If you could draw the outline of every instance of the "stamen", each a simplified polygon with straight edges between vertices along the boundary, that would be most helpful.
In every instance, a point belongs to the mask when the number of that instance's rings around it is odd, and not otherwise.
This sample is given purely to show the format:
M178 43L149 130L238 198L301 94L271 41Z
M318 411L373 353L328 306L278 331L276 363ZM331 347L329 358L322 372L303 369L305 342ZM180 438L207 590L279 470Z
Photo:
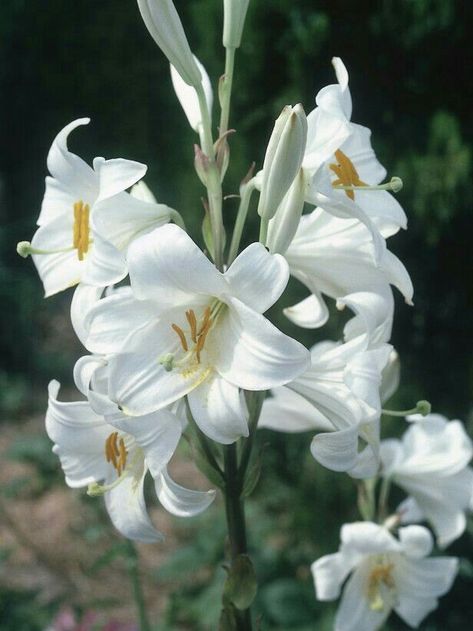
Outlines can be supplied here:
M89 223L90 207L88 204L84 204L82 200L81 200L74 203L73 208L74 217L73 232L73 248L77 250L79 260L83 261L84 254L88 252L89 246Z
M404 417L413 414L419 414L423 416L426 416L431 413L431 405L429 401L425 400L422 400L417 402L416 406L412 409L399 411L393 410L382 409L382 413L389 416L396 417Z
M345 191L347 196L352 200L354 200L354 192L352 187L357 186L368 186L363 182L361 181L357 171L350 159L339 148L335 153L335 157L337 160L338 164L330 164L329 167L338 178L332 183L333 188L338 188L339 186L346 187Z
M126 466L127 458L127 452L124 440L121 436L118 441L118 432L112 432L105 441L105 453L106 461L111 463L120 477Z
M209 305L205 310L203 320L203 322L199 330L197 335L200 336L206 327L211 315L211 309Z
M381 585L384 584L388 589L393 590L395 589L395 583L392 575L393 563L386 563L385 561L381 561L374 566L369 575L367 590L367 594L370 605L370 609L374 611L383 611L385 604L380 589Z
M185 352L189 351L187 342L186 337L183 330L177 325L173 323L171 326L174 331L176 332L180 339L181 345Z
M188 310L190 311L186 311L186 317L191 329L191 338L193 343L197 343L197 323L195 313L193 309Z
M204 346L206 338L210 329L212 322L212 320L209 316L204 325L200 330L196 347L195 352L198 363L200 363L200 354ZM209 312L210 314L210 309Z

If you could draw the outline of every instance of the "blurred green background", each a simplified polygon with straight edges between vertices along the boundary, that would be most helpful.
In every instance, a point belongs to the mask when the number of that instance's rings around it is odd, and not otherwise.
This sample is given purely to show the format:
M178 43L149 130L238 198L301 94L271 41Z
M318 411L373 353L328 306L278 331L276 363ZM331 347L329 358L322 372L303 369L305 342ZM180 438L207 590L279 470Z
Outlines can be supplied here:
M225 184L225 194L238 193L238 183L253 160L260 166L274 118L286 103L302 102L307 112L312 109L317 90L334 80L330 57L341 56L348 68L354 105L353 120L372 128L376 152L390 174L402 176L405 186L399 197L409 217L409 230L389 240L390 247L407 266L415 286L414 309L398 300L393 341L402 359L402 386L391 406L410 407L420 398L430 399L435 411L465 420L471 431L473 361L471 352L473 287L472 206L472 46L473 4L459 0L390 0L367 2L296 0L251 0L244 42L238 53L231 124L238 131L231 139L232 162ZM150 165L146 181L160 201L181 210L194 238L200 238L202 188L193 171L193 135L174 96L166 62L146 31L134 0L4 0L0 6L0 241L1 363L0 370L0 412L4 424L22 424L46 406L46 385L52 377L70 385L72 364L82 352L67 321L71 293L43 300L42 287L31 262L19 258L15 251L16 241L32 238L43 193L47 151L55 134L74 118L91 116L91 124L74 132L69 146L89 161L97 155L135 159ZM263 433L261 441L266 442L264 480L248 513L261 586L257 609L263 616L263 629L309 630L330 628L329 606L315 603L306 566L318 555L336 550L340 523L356 517L353 486L345 479L318 468L306 453L310 436L286 437ZM176 0L193 49L215 82L223 70L221 39L222 2L218 0ZM215 600L205 583L175 589L163 618L161 629L213 629L213 620L201 622ZM473 569L467 562L454 590L421 628L462 630L467 625ZM204 517L180 528L194 528L199 555L192 546L187 559L191 564L212 562L208 548L220 537L211 534L207 545L201 527L219 530L218 521ZM324 330L301 334L278 317L279 308L271 313L283 328L308 344L341 333L340 316ZM467 534L451 548L454 553L472 558L472 536ZM224 217L230 229L238 202L227 200ZM257 223L255 213L244 240L255 238ZM285 305L302 295L300 287L293 286ZM179 575L179 559L169 561L168 573ZM285 545L263 546L270 537L280 538ZM20 629L11 616L5 629ZM392 629L405 628L393 620ZM389 426L399 432L399 423Z

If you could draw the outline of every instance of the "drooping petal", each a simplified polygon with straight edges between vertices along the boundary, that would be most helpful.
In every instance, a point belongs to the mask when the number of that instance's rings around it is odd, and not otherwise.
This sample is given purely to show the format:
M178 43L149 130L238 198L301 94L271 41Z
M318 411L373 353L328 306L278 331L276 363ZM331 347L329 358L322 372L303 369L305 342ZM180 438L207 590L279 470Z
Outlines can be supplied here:
M309 351L298 342L282 333L261 315L253 311L237 299L229 297L226 301L229 307L223 315L214 333L215 344L221 350L214 362L215 368L224 379L242 388L250 390L263 390L282 385L293 379L307 368L310 362Z
M285 316L293 323L303 328L318 328L322 326L327 322L329 315L328 309L320 293L318 292L312 294L300 302L283 310Z
M327 433L322 433L315 436L312 441L310 449L314 458L324 466L334 471L347 471L356 465L358 454L358 426L353 426L345 429Z
M232 295L258 313L263 313L276 302L284 290L289 279L289 268L287 263L281 255L269 253L261 243L253 243L244 250L238 256L225 274L225 279L229 282Z
M88 396L89 391L94 375L98 370L106 367L107 361L102 357L95 355L88 355L80 358L75 364L73 373L74 377L74 382L77 388L84 396Z
M170 476L165 468L161 475L155 481L155 487L158 498L160 502L167 511L174 515L181 517L191 517L199 514L208 508L215 498L216 494L214 490L204 491L200 491L188 489L176 483Z
M158 531L154 527L148 515L145 503L143 489L146 470L144 470L142 474L137 476L131 475L126 476L123 480L112 489L105 493L105 501L106 507L112 522L117 530L124 536L133 540L145 543L152 543L163 540L164 536Z
M311 566L311 570L315 584L316 598L320 601L327 601L334 600L339 597L342 585L345 580L352 569L346 558L340 553L335 553L323 557L314 562Z
M458 559L450 557L445 558L432 558L405 562L402 573L396 583L398 594L398 602L395 608L396 613L410 626L417 627L429 612L435 609L438 604L437 598L450 590L458 570Z
M55 443L54 451L59 457L65 474L66 482L72 488L82 487L92 482L102 480L106 477L109 467L104 456L104 443L111 431L102 418L94 413L88 402L62 402L57 400L60 384L56 381L51 381L48 388L49 392L48 407L46 415L46 430L50 439Z
M141 300L149 299L154 301L161 311L180 305L184 306L196 301L196 296L201 296L204 301L210 296L218 297L228 291L228 286L222 275L184 231L175 225L170 224L161 227L133 241L128 251L128 260L131 283L135 297Z
M222 444L231 444L243 436L248 437L248 428L245 410L242 404L238 387L228 382L217 374L213 373L201 384L196 388L188 393L188 401L193 418L203 433L213 440Z

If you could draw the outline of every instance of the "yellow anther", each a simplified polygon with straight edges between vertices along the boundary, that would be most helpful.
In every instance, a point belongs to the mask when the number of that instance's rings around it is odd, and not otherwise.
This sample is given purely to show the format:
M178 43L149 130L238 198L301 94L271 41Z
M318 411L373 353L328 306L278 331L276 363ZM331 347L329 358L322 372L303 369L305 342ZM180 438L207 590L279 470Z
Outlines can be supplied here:
M77 249L78 258L82 261L89 248L89 222L90 208L88 204L84 204L82 200L81 200L74 203L73 208L74 217L73 232L73 248Z
M206 338L210 329L213 320L209 317L205 322L205 324L201 328L198 335L198 338L195 350L196 356L198 363L200 363L200 354L204 346Z
M374 611L383 611L385 604L381 592L381 586L383 585L391 590L395 590L395 583L392 574L394 564L381 561L374 566L369 575L367 589L367 594L371 609Z
M188 310L190 311L186 311L186 317L190 327L191 331L191 338L193 343L197 343L197 323L195 313L193 309Z
M177 325L173 323L171 326L174 331L176 332L179 337L183 350L186 352L189 350L187 342L186 337L183 330Z
M126 449L124 439L121 437L118 441L118 432L112 432L105 441L105 456L107 462L111 462L119 477L126 467L127 457L128 454Z
M343 186L367 186L364 182L360 180L358 173L350 159L339 148L335 153L335 157L338 163L339 164L330 164L329 167L338 178L332 183L332 187ZM352 200L354 200L354 190L345 190L346 195Z
M211 309L208 305L205 310L202 324L198 332L198 336L202 335L202 334L208 323L210 319L211 311Z

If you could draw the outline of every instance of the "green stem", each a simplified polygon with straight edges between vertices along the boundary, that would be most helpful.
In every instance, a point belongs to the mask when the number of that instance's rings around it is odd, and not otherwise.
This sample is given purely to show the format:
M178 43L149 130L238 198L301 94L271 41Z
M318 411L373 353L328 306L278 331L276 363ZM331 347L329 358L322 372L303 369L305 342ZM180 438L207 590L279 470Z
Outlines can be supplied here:
M127 540L128 555L127 562L130 579L132 584L133 594L139 618L140 631L152 631L148 616L146 605L143 592L139 570L139 561L137 552L135 546L130 540Z
M236 443L224 446L224 462L226 486L225 489L225 504L231 555L232 562L241 554L247 554L247 544L244 505L241 497L242 487L238 467ZM235 619L237 631L252 631L251 613L249 609L242 611L235 609Z
M265 245L267 240L268 226L269 223L267 219L261 218L260 226L259 241L264 245Z
M220 137L224 135L228 130L230 111L231 96L232 90L236 48L226 48L225 67L225 72L221 89L221 95L220 99L221 103L221 112L219 132Z
M228 262L229 266L237 256L243 231L247 216L250 202L252 194L255 189L252 179L249 182L241 187L241 198L233 233L229 253Z
M215 150L212 135L210 116L204 92L201 85L197 91L201 114L202 124L201 128L202 148L209 160L208 169L206 175L209 209L214 249L215 263L217 268L221 271L223 270L223 257L224 229L222 215L222 190L219 171L215 159Z
M252 451L258 422L266 393L265 391L259 391L257 392L247 392L247 401L249 413L249 435L244 444L240 459L239 472L240 481L243 486L245 477Z
M378 520L380 524L386 519L388 512L388 501L391 484L391 480L388 476L382 479L381 487L379 495L378 504Z

